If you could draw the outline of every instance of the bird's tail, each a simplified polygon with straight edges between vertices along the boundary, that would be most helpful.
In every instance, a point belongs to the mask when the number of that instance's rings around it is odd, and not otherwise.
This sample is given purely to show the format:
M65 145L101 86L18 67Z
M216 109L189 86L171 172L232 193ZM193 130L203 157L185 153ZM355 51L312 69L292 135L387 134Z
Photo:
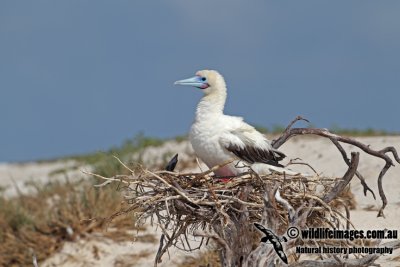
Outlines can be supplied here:
M278 150L274 149L272 149L272 151L274 158L276 161L280 161L284 159L287 156L284 153Z

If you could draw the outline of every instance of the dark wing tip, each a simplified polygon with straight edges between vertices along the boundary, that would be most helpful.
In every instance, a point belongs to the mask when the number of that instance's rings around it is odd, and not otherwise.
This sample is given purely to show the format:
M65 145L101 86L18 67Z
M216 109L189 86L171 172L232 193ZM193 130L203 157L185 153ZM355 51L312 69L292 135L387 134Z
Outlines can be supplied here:
M232 144L225 148L235 154L239 158L251 164L256 163L263 163L279 167L284 167L280 164L277 162L281 160L286 156L282 152L275 150L270 150L262 149L252 146L248 146L242 147Z
M170 171L172 172L172 170L173 172L178 162L178 154L176 154L169 162L165 168L165 170Z
M274 158L276 161L280 161L284 159L287 156L284 153L278 150L273 149L272 151L273 151Z

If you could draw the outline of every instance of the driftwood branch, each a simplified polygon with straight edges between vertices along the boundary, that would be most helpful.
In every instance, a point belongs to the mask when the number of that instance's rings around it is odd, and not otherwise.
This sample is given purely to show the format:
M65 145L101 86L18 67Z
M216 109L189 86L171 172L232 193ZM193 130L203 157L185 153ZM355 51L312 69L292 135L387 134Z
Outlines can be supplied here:
M302 120L309 121L299 116L291 122L280 137L272 141L272 145L274 148L278 148L286 142L289 138L299 135L316 135L330 139L338 149L347 165L350 167L350 162L346 152L341 145L340 142L349 144L359 148L366 153L384 160L385 164L380 173L377 180L379 193L382 201L382 206L379 211L377 216L379 217L384 216L383 211L387 204L387 199L383 189L383 178L385 174L390 167L395 166L393 161L388 154L392 154L396 162L400 164L400 159L396 150L394 147L387 147L380 150L372 150L369 146L349 137L340 136L330 132L326 129L304 128L290 128L298 121ZM364 194L369 191L375 196L374 192L369 188L361 174L356 170L356 175L360 180L364 189Z
M337 147L343 158L346 164L350 167L350 161L348 157L346 152L340 143L335 139L330 139L335 146ZM356 175L359 179L364 189L364 195L366 196L368 190L373 196L375 200L376 198L375 194L373 191L367 184L365 181L365 178L357 171L356 170Z
M328 194L324 196L323 201L327 203L331 202L334 199L341 193L350 182L353 177L355 174L358 166L359 160L359 153L353 152L351 154L352 157L349 168L342 178L331 190Z

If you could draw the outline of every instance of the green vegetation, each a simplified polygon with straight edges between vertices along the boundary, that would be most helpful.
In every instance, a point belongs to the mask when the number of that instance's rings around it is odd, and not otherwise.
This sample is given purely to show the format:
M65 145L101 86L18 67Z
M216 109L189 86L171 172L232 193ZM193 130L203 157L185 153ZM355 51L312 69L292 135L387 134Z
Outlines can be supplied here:
M69 157L69 159L73 159L86 164L92 165L96 174L102 175L108 177L112 176L118 173L121 174L127 171L113 156L117 157L124 162L126 162L129 164L133 164L131 156L147 147L154 146L159 146L163 144L164 140L156 138L149 137L145 137L142 133L138 133L134 138L126 140L121 146L114 147L106 151L102 151ZM140 163L139 161L134 163Z
M375 129L370 127L365 129L347 128L343 128L336 125L334 125L328 129L330 130L330 131L336 134L347 136L366 136L364 137L371 136L385 136L396 135L400 135L400 132L394 132L383 130Z
M104 159L104 157L117 156L121 159L128 155L132 155L134 153L139 151L144 148L151 146L158 146L162 144L164 140L156 138L149 137L145 137L143 133L139 133L134 137L125 141L121 146L113 147L106 151L102 151L69 157L69 158L73 159L89 164L96 164Z
M177 135L179 136L175 136L174 139L175 141L180 142L187 140L188 140L188 135Z
M264 127L265 126L255 125L256 130L257 130L262 133L267 134L277 135L281 133L287 128L281 125L274 125L270 128Z
M370 128L363 129L349 128L343 128L336 125L331 126L333 127L328 128L328 130L335 134L347 136L361 137L374 136L381 136L400 135L400 132L395 132ZM278 125L274 125L270 128L269 128L261 126L255 126L256 129L261 132L265 134L278 135L282 133L285 130L286 126ZM311 124L306 127L309 128L315 128L316 126Z

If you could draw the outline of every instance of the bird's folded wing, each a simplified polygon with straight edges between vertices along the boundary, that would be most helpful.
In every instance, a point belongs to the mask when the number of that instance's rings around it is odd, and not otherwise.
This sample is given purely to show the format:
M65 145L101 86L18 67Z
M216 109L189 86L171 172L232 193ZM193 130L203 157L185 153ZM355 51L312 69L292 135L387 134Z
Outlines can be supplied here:
M256 163L263 163L275 166L281 167L283 166L277 162L281 160L286 156L282 153L272 148L268 141L262 134L258 132L253 128L248 128L239 128L232 131L226 132L220 136L219 141L222 147L236 155L239 158L251 164Z

